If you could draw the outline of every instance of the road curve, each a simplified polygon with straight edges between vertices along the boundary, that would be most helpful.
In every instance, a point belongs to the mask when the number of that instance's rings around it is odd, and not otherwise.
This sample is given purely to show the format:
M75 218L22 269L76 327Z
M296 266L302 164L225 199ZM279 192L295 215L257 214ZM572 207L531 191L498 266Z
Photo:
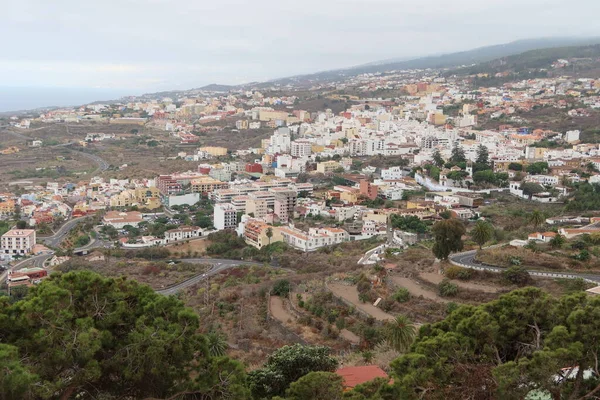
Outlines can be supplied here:
M490 265L478 262L475 258L478 250L472 250L465 252L457 253L449 256L449 260L452 264L466 268L481 270L484 270L497 273L502 272L505 268ZM527 268L527 270L531 275L536 276L550 278L579 279L583 279L600 285L600 275L596 274L571 272L565 272L543 271Z
M261 266L266 265L261 263L237 260L201 258L197 258L195 259L180 259L180 261L184 262L200 264L212 264L212 267L207 272L199 274L184 281L163 289L156 290L157 293L165 295L173 295L186 288L196 284L208 278L228 269L243 266Z

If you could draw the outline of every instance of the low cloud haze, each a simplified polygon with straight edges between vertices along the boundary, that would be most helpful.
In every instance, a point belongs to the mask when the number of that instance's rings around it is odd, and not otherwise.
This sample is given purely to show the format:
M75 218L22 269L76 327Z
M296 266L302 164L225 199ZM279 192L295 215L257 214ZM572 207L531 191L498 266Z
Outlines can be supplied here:
M0 68L0 87L61 87L129 90L133 93L173 89L185 89L215 82L233 84L262 80L349 66L397 57L408 57L463 50L525 38L549 36L599 35L597 17L600 13L600 2L596 0L489 0L485 1L465 0L425 0L409 2L394 0L307 0L303 2L264 0L224 0L213 2L190 0L107 0L99 2L30 0L9 0L0 14L0 35L4 38Z

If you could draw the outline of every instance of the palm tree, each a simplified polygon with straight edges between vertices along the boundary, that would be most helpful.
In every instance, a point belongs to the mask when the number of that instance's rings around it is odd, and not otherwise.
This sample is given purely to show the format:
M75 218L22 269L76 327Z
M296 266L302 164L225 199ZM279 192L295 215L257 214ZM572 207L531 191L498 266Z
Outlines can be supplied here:
M493 228L491 224L485 221L479 220L471 231L471 237L478 245L481 250L482 246L492 238L494 232Z
M273 230L270 226L266 231L266 235L269 240L269 246L271 243L271 239L273 236Z
M528 222L533 225L536 230L539 226L545 222L545 219L544 215L538 210L534 210L531 214L528 219Z
M393 320L386 323L384 333L386 341L391 347L400 352L406 351L413 342L416 334L416 328L409 318L403 315L399 315Z
M211 357L221 357L226 355L227 344L225 338L217 332L209 332L206 336L209 353Z

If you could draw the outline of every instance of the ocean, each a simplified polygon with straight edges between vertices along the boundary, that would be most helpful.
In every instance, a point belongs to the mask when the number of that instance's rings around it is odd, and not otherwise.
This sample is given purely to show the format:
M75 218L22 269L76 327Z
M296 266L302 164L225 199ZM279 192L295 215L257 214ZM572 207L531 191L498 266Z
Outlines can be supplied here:
M110 89L82 88L42 87L0 87L0 112L18 111L38 108L42 107L63 106L75 106L98 101L102 101L115 100L123 96L130 95L135 95L131 91Z

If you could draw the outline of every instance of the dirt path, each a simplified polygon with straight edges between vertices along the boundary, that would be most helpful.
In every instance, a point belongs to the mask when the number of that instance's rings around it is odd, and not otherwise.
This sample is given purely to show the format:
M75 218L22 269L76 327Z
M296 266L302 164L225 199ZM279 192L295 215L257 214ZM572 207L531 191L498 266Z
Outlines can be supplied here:
M286 310L283 303L283 299L277 296L270 296L270 310L273 317L284 324L287 324L289 320L293 321L295 320L294 316Z
M447 303L450 301L441 297L436 293L412 280L408 278L397 276L391 276L391 280L397 285L406 288L410 294L417 297L421 296L427 299L440 302Z
M471 282L465 282L457 280L452 280L453 283L462 288L489 293L497 293L500 288L489 285ZM435 273L422 273L418 276L426 281L437 285L444 279L444 275L439 274Z
M358 296L358 292L355 286L350 286L339 284L329 284L328 286L331 291L337 296L341 297L346 300L353 304L356 308L370 315L376 319L382 321L393 320L394 316L391 315L376 307L369 303L363 303L359 300Z

